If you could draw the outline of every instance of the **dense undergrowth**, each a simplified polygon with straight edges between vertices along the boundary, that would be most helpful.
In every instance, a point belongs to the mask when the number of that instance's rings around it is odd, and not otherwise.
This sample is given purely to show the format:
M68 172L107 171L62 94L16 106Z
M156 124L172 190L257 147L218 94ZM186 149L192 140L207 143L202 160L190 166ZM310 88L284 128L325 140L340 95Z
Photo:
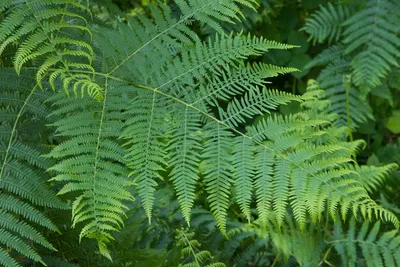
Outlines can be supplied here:
M181 0L174 1L43 0L3 0L0 7L0 266L355 266L400 266L400 237L398 233L400 208L398 189L400 154L400 71L399 67L400 45L400 3L395 0L342 1L280 0Z

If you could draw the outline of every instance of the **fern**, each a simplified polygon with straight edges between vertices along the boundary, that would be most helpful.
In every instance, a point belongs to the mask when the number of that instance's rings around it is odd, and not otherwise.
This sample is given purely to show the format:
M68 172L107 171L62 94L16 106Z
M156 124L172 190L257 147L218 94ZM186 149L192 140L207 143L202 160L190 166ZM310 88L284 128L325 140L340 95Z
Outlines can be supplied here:
M352 68L352 74L355 85L359 86L362 94L365 95L373 88L381 84L381 79L387 75L393 66L398 67L397 59L400 55L398 47L400 39L398 38L400 17L395 11L398 7L398 2L390 0L371 0L366 2L366 7L355 14L345 21L343 25L346 29L343 34L344 36L343 42L346 46L345 53L347 54L358 51L351 64Z
M43 208L66 209L66 205L57 199L45 183L45 171L52 163L42 157L43 149L40 145L40 134L44 125L40 122L48 115L49 111L44 102L48 96L47 92L40 91L32 76L32 72L22 71L19 78L12 71L4 69L1 72L0 114L0 145L1 149L0 158L0 223L1 227L0 234L0 264L4 266L22 266L11 256L16 253L33 261L44 263L41 257L36 250L36 244L52 250L56 249L49 243L41 232L43 228L52 231L58 231L57 227L47 218Z
M360 178L361 182L369 193L372 193L376 191L379 187L383 186L384 183L389 174L395 171L398 167L398 165L394 163L390 164L378 167L376 166L359 166L355 167L355 169L358 174Z
M360 248L362 254L365 259L365 264L368 266L397 266L400 262L400 257L399 250L400 242L396 230L388 231L379 236L378 235L380 228L380 223L376 222L370 230L370 223L365 221L357 235L356 234L356 223L355 219L351 219L347 234L343 233L342 225L340 223L336 224L334 235L334 239L331 242L340 255L345 266L356 266L357 260L357 252Z
M180 229L182 230L177 230L177 235L176 237L177 241L177 245L183 248L181 252L183 257L188 256L193 259L189 262L178 265L184 267L198 267L202 266L209 267L223 267L226 265L218 262L216 263L212 263L205 265L202 264L206 261L212 258L210 252L205 250L201 251L199 249L200 245L198 241L193 238L194 234L186 230Z
M56 159L58 163L50 167L49 171L54 171L57 175L50 181L64 182L66 183L58 194L61 195L73 192L80 192L79 196L75 197L72 206L72 226L85 221L79 238L88 237L97 238L100 251L104 256L111 257L105 245L114 238L108 232L114 231L123 226L122 216L126 207L122 202L127 201L132 201L133 197L127 188L130 184L128 177L128 170L123 159L125 152L116 141L121 131L121 104L129 94L128 88L117 83L112 82L106 83L103 98L100 103L88 97L78 100L74 98L67 99L62 95L55 95L52 101L57 108L51 115L57 119L53 124L57 130L57 134L68 139L51 151L47 156Z
M15 5L7 0L0 10L9 12L2 25L14 25L18 38L14 40L7 30L0 39L5 46L15 42L25 56L30 57L42 49L49 51L34 60L28 68L28 61L14 62L16 70L30 68L37 70L34 82L18 79L26 88L35 88L26 94L28 98L17 103L25 108L40 85L45 88L48 84L41 78L49 74L49 85L81 94L81 98L56 94L47 100L51 105L51 126L55 128L58 143L44 159L37 157L41 154L19 145L24 153L12 155L10 147L18 140L29 140L16 137L15 127L10 127L11 137L6 135L6 146L1 175L9 175L6 168L11 160L27 161L25 165L47 170L54 175L51 181L62 186L58 193L70 201L72 208L72 226L77 227L80 241L85 242L84 237L95 238L101 255L111 259L110 243L124 225L123 217L134 195L138 195L149 223L153 217L153 225L148 229L149 239L141 242L148 245L163 229L155 229L153 212L156 195L169 193L166 189L171 181L178 199L168 205L177 210L179 204L184 220L189 225L197 197L207 200L206 205L215 218L215 224L223 234L227 237L227 222L234 204L240 210L248 221L259 220L263 228L273 219L276 232L287 227L287 214L293 215L290 228L301 231L330 217L335 221L361 215L366 219L376 218L399 225L396 216L373 201L357 175L359 170L350 165L364 143L360 141L346 142L348 135L338 125L337 114L328 111L330 103L315 81L310 81L306 93L301 96L269 89L265 79L296 70L262 63L249 63L250 59L256 58L273 49L289 49L295 47L251 35L224 33L218 22L235 22L241 17L240 6L255 7L256 1L222 1L216 0L196 1L177 1L174 13L166 4L149 5L150 16L138 14L124 22L117 22L113 25L89 25L82 14L89 11L80 2L50 1L38 1L39 13L30 19L26 1ZM194 266L198 266L211 257L207 251L198 251L199 244L186 232L180 230L178 240L185 245L184 253L194 259ZM326 77L328 87L334 87L332 95L345 93L348 101L351 81L339 85L337 77L343 78L344 71L340 70L333 77ZM4 185L5 190L36 205L45 206L57 202L44 194L34 199L24 193ZM202 42L191 26L201 24L214 28L218 33ZM301 112L284 116L276 112L279 107L294 101L300 102ZM47 28L23 26L47 24L54 31L51 40L35 39L37 35L48 33ZM60 19L70 18L77 14L76 20L63 31L59 26ZM93 33L93 55L86 37L84 32ZM54 160L55 164L37 165L37 159ZM60 35L64 42L57 47L52 44ZM351 114L349 108L357 104L346 102L346 115ZM8 106L2 111L9 115L15 110ZM34 39L40 41L30 49L26 48ZM22 184L32 182L18 174ZM28 185L35 194L42 194L36 187ZM10 125L17 125L23 111L18 111L17 121ZM22 245L15 243L8 246L20 249ZM20 26L15 23L27 20L28 24ZM65 50L67 57L56 57ZM380 171L374 178L378 180L383 176ZM83 90L88 90L92 98L83 94ZM164 202L159 205L167 205L169 198L163 198ZM36 257L32 252L24 252L27 256ZM28 121L35 122L36 112ZM68 39L80 35L82 40ZM300 262L308 262L308 254ZM89 54L80 61L82 53ZM196 194L197 188L205 194ZM35 220L43 224L44 218Z
M330 100L331 104L329 108L332 113L336 113L340 118L334 124L339 127L346 126L350 132L357 128L361 124L367 122L368 119L373 119L370 107L366 101L362 101L361 94L353 85L350 66L350 62L349 58L343 56L344 47L341 45L335 45L321 52L308 66L309 68L321 65L326 66L320 73L317 79L322 89L326 90L326 97Z
M93 49L86 37L92 34L88 26L87 15L91 15L88 7L77 1L53 1L49 0L43 1L27 1L17 2L5 0L0 5L0 12L10 10L1 24L0 31L0 56L7 46L17 44L18 48L13 59L15 70L19 74L23 66L32 61L41 63L37 66L36 79L39 87L42 87L42 81L47 74L51 86L55 91L55 82L59 77L63 82L63 87L68 94L71 89L76 95L80 89L82 95L85 89L93 97L98 99L102 98L102 90L86 72L95 73L91 64L94 57ZM72 39L73 35L80 36Z
M307 18L305 25L301 30L305 31L310 35L308 40L313 42L313 44L322 43L326 40L330 43L339 41L343 31L343 27L342 22L347 19L350 15L350 11L348 7L344 5L338 5L334 6L330 2L326 7L321 5L319 10L312 14L310 18Z

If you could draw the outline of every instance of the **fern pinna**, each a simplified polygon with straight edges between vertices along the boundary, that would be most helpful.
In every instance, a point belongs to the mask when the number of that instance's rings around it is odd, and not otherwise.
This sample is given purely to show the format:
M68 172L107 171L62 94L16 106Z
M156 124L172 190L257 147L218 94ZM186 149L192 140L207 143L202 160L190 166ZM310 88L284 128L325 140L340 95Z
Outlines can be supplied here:
M199 196L195 191L199 188L205 191L207 208L212 212L219 230L225 235L231 206L236 204L249 222L256 220L266 227L272 216L276 223L276 232L285 227L287 215L293 215L292 223L302 231L330 215L335 220L360 215L369 220L377 218L398 225L397 217L371 199L359 178L360 170L352 166L353 158L363 144L362 140L347 142L347 131L335 126L336 114L328 113L330 101L322 100L323 92L313 80L306 95L299 96L266 87L266 79L296 70L292 68L275 66L265 63L253 63L249 58L256 58L273 49L290 49L294 47L259 37L237 33L225 34L220 22L234 23L242 18L241 7L255 8L257 1L249 0L183 0L175 1L174 10L162 3L149 5L150 18L142 14L109 23L101 23L100 19L91 19L92 9L108 2L99 0L92 3L65 0L9 1L0 3L0 11L6 11L0 32L1 49L17 46L12 65L20 76L15 90L11 87L4 91L2 112L14 121L1 123L8 133L2 141L4 152L1 176L2 195L28 201L19 208L6 205L1 210L7 217L19 215L52 230L57 230L34 206L54 207L58 203L52 194L33 182L44 178L43 168L52 175L50 182L62 187L57 194L68 200L72 209L72 226L80 226L79 240L85 237L96 239L101 255L112 259L108 246L124 223L127 209L137 195L151 224L156 191L161 184L170 184L174 187L184 220L190 225L192 210ZM50 121L48 131L54 130L55 146L50 152L37 152L18 142L29 140L15 131L21 122L33 123L45 116ZM41 261L40 256L17 236L9 240L5 229L0 243L36 261ZM290 102L300 102L301 112L284 116L277 112L279 107ZM36 94L44 94L49 87L66 92L42 97L48 100L44 104L30 104ZM26 178L28 171L21 174L10 169L14 161L43 174ZM216 31L203 42L192 28L198 25L210 27ZM19 266L7 249L2 249L6 266ZM26 190L35 192L35 198L21 190L17 182L27 183ZM38 235L39 244L52 249L42 235ZM14 232L22 236L26 226L22 223ZM26 109L33 114L21 121ZM186 238L185 244L193 247L193 242ZM2 76L11 75L8 67ZM23 73L33 77L25 81ZM36 215L27 215L26 209ZM26 93L24 88L34 88ZM15 36L8 29L16 30ZM200 253L191 253L194 258Z

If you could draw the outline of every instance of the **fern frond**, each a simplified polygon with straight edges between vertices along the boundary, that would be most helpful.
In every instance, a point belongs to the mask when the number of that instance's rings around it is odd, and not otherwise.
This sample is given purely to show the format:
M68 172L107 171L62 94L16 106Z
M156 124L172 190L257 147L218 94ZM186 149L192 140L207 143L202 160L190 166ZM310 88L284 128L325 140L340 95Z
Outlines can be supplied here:
M140 197L150 222L154 196L155 188L157 184L156 179L164 180L159 172L164 170L167 165L167 161L166 157L167 153L167 142L162 140L167 129L158 128L165 122L169 100L162 97L154 92L144 91L138 91L137 96L133 99L127 112L128 119L126 121L126 125L120 137L127 140L125 144L127 152L124 156L128 167L132 169L130 176L134 175L137 182L138 193Z
M203 172L210 208L216 218L217 224L223 234L226 234L226 218L229 205L230 188L233 181L232 182L231 174L233 170L231 165L232 159L231 160L232 147L230 141L233 135L228 129L218 123L211 122L206 125L207 135L202 156L205 166Z
M330 2L326 7L321 5L319 10L312 14L311 17L306 19L305 26L301 30L306 32L310 35L308 41L312 41L315 45L318 41L318 43L322 43L327 39L329 43L333 42L337 42L340 38L343 31L343 27L342 22L346 20L350 16L350 12L349 8L345 5L332 5Z
M14 66L17 73L20 74L22 67L29 64L27 62L40 62L36 74L36 80L39 86L42 87L42 82L45 76L49 75L49 81L54 91L55 89L54 81L59 78L63 81L64 89L68 94L70 90L76 93L78 87L82 90L91 87L87 91L93 97L99 100L102 96L102 89L94 82L88 74L77 74L73 70L84 70L89 72L95 72L91 64L94 57L94 53L89 41L85 41L85 36L89 35L91 39L91 34L86 16L91 14L89 8L79 2L66 0L60 1L43 0L34 2L28 1L17 2L9 1L4 1L2 9L9 10L1 24L0 31L0 56L8 46L17 44L17 50L14 57ZM72 19L75 23L69 23ZM72 38L74 35L79 37Z
M252 118L256 115L260 115L267 114L276 109L279 105L283 105L293 101L301 101L302 97L293 95L289 93L283 92L276 90L268 90L264 88L256 88L254 91L252 90L245 94L239 99L235 99L231 102L228 105L225 112L221 112L221 117L223 122L233 127L237 127L241 123L245 123L247 118L248 119Z
M364 96L373 88L381 84L381 79L387 76L393 66L398 67L397 60L400 56L399 48L400 38L398 38L400 18L395 11L399 8L397 1L387 0L368 0L364 9L360 10L342 24L346 29L343 34L344 38L343 42L346 46L345 53L348 54L354 52L358 52L351 63L353 80L356 86L360 87L361 93Z
M201 83L199 90L200 91L193 102L193 105L197 105L201 103L205 102L211 105L216 105L215 98L227 101L231 99L233 96L241 94L247 91L256 91L258 86L262 86L268 83L267 78L278 76L280 74L284 74L297 71L297 69L288 67L282 67L261 63L255 63L251 65L249 64L244 68L235 69L237 68L228 67L218 72L218 75L214 75L211 77L211 81L205 84Z
M44 125L36 122L43 119L50 113L44 103L48 96L47 92L40 91L33 78L33 72L22 71L19 77L11 70L3 69L0 73L1 78L0 109L2 115L0 127L0 181L0 223L1 227L0 236L0 263L5 266L21 266L16 260L12 258L8 251L13 251L33 261L43 263L40 255L36 252L35 245L40 245L51 250L56 250L46 239L37 226L40 226L51 231L58 231L57 227L48 219L40 207L66 209L66 205L56 198L54 194L45 184L45 171L52 163L41 156L43 149L40 144L40 135ZM31 133L24 131L24 127L30 128ZM36 124L36 127L31 127Z
M371 193L375 192L379 187L383 186L385 181L389 174L395 171L398 167L398 165L394 163L390 164L389 164L382 166L376 167L378 166L355 166L354 168L355 170L358 174L361 182L368 192Z
M342 262L347 266L356 266L357 260L357 253L360 249L367 265L368 266L395 266L400 264L400 240L396 230L385 232L379 236L378 235L380 228L380 222L376 222L371 229L368 221L363 223L361 228L356 236L356 228L357 224L355 219L351 219L347 233L344 232L342 224L340 223L335 224L333 240L328 243L332 243L342 259Z
M177 239L177 246L183 247L181 251L182 257L190 257L187 261L191 260L189 262L178 265L181 267L202 267L200 266L209 267L225 267L225 264L219 262L215 263L206 264L203 262L211 260L212 256L210 252L205 250L199 250L200 244L194 237L194 233L189 231L184 229L177 230L176 241Z
M178 106L174 112L176 121L172 126L171 132L172 136L169 146L171 157L169 164L173 167L169 175L176 189L178 200L181 206L182 213L189 226L190 223L190 213L196 196L195 191L197 181L199 178L199 164L200 162L199 153L202 149L200 132L201 130L201 116L197 113L187 107L183 110Z
M210 39L206 43L196 42L195 47L189 47L186 49L182 49L180 58L177 57L173 62L168 64L168 68L164 68L160 71L161 75L154 76L146 79L150 81L149 85L165 92L172 93L180 92L184 86L192 85L197 81L205 81L204 77L206 73L220 74L221 66L232 66L236 67L243 64L243 59L252 56L260 55L271 49L289 49L295 46L283 44L249 35L245 36L240 34L236 36L223 36L216 35L215 41ZM271 71L278 73L282 71L271 69Z
M52 150L47 156L57 159L58 163L48 169L57 174L50 180L65 183L58 194L62 195L74 192L79 193L72 202L72 222L73 226L80 223L85 223L80 233L80 239L84 237L95 238L98 242L101 253L107 257L111 257L105 245L112 239L110 232L117 231L123 224L122 217L126 208L123 202L134 200L127 188L130 184L128 177L129 172L123 158L125 153L116 140L122 131L122 125L120 120L122 115L121 111L124 94L128 94L127 88L117 83L105 83L104 97L101 102L85 97L81 99L73 98L66 98L61 95L54 96L53 101L56 108L53 114L58 120L53 123L57 130L57 135L65 137L65 141Z
M254 170L257 163L253 163L254 157L254 147L251 141L243 137L235 137L233 151L233 159L232 166L233 164L234 173L233 177L236 178L234 182L237 202L239 205L244 215L250 223L251 217L251 211L250 207L251 203L251 199L253 192L253 184Z
M252 7L258 3L253 0L246 0L224 1L217 0L195 1L180 0L176 2L180 12L180 16L179 20L175 19L171 14L170 8L164 4L160 4L156 6L150 5L150 8L154 17L154 23L148 18L140 14L135 18L129 22L129 26L119 25L120 30L125 32L130 31L129 35L125 34L122 39L109 31L99 41L105 46L111 43L112 47L116 45L130 48L124 49L125 53L120 53L119 57L108 57L110 65L109 70L109 74L118 73L117 76L129 77L127 74L126 65L136 68L139 72L137 78L146 73L154 73L155 70L151 70L150 66L163 66L162 62L167 62L169 58L165 56L171 53L167 47L176 48L181 44L189 44L199 40L197 36L188 26L194 21L198 21L206 24L223 34L223 30L217 21L223 21L230 22L239 19L240 11L238 4ZM107 43L107 39L111 37L107 34L112 34L116 39L111 38ZM140 62L148 64L148 68L144 68ZM104 32L104 29L99 29L98 33ZM113 42L110 40L121 40L121 42Z
M352 76L350 76L350 62L345 59L336 58L329 62L328 66L323 70L321 72L317 79L322 89L324 89L327 97L331 101L330 111L338 115L339 119L334 122L334 125L340 127L345 126L350 130L357 128L361 123L365 123L369 119L373 119L370 107L366 101L362 101L360 92L352 85Z

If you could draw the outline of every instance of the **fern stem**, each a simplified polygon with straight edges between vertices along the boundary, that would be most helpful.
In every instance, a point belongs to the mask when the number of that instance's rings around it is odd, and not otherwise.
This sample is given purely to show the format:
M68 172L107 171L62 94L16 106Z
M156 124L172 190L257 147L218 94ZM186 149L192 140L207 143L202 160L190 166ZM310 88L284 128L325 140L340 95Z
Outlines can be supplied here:
M188 245L190 250L197 265L199 267L201 266L197 259L196 254L192 246L191 247L191 243L189 239L184 231L181 232L185 239L185 243Z
M350 103L350 95L351 81L347 81L349 82L345 83L346 101L346 108L347 126L348 130L349 138L351 142L353 141L352 128L351 118Z
M280 257L281 251L278 251L278 252L273 262L270 267L274 267L278 261L279 257Z
M104 120L105 109L107 98L108 79L106 77L105 82L104 91L104 95L102 109L100 119L100 123L98 132L95 156L94 162L95 161L93 168L93 185L92 189L93 195L93 206L94 212L93 212L96 225L99 225L99 221L97 215L97 210L96 206L97 202L96 191L97 171L98 166L99 158L100 145L102 136L102 131Z
M12 143L14 140L17 125L22 115L26 105L28 104L28 102L33 94L36 90L38 85L36 84L32 89L30 93L27 97L17 115L12 129L7 147L2 165L0 172L0 182L2 181L5 168L9 156Z

